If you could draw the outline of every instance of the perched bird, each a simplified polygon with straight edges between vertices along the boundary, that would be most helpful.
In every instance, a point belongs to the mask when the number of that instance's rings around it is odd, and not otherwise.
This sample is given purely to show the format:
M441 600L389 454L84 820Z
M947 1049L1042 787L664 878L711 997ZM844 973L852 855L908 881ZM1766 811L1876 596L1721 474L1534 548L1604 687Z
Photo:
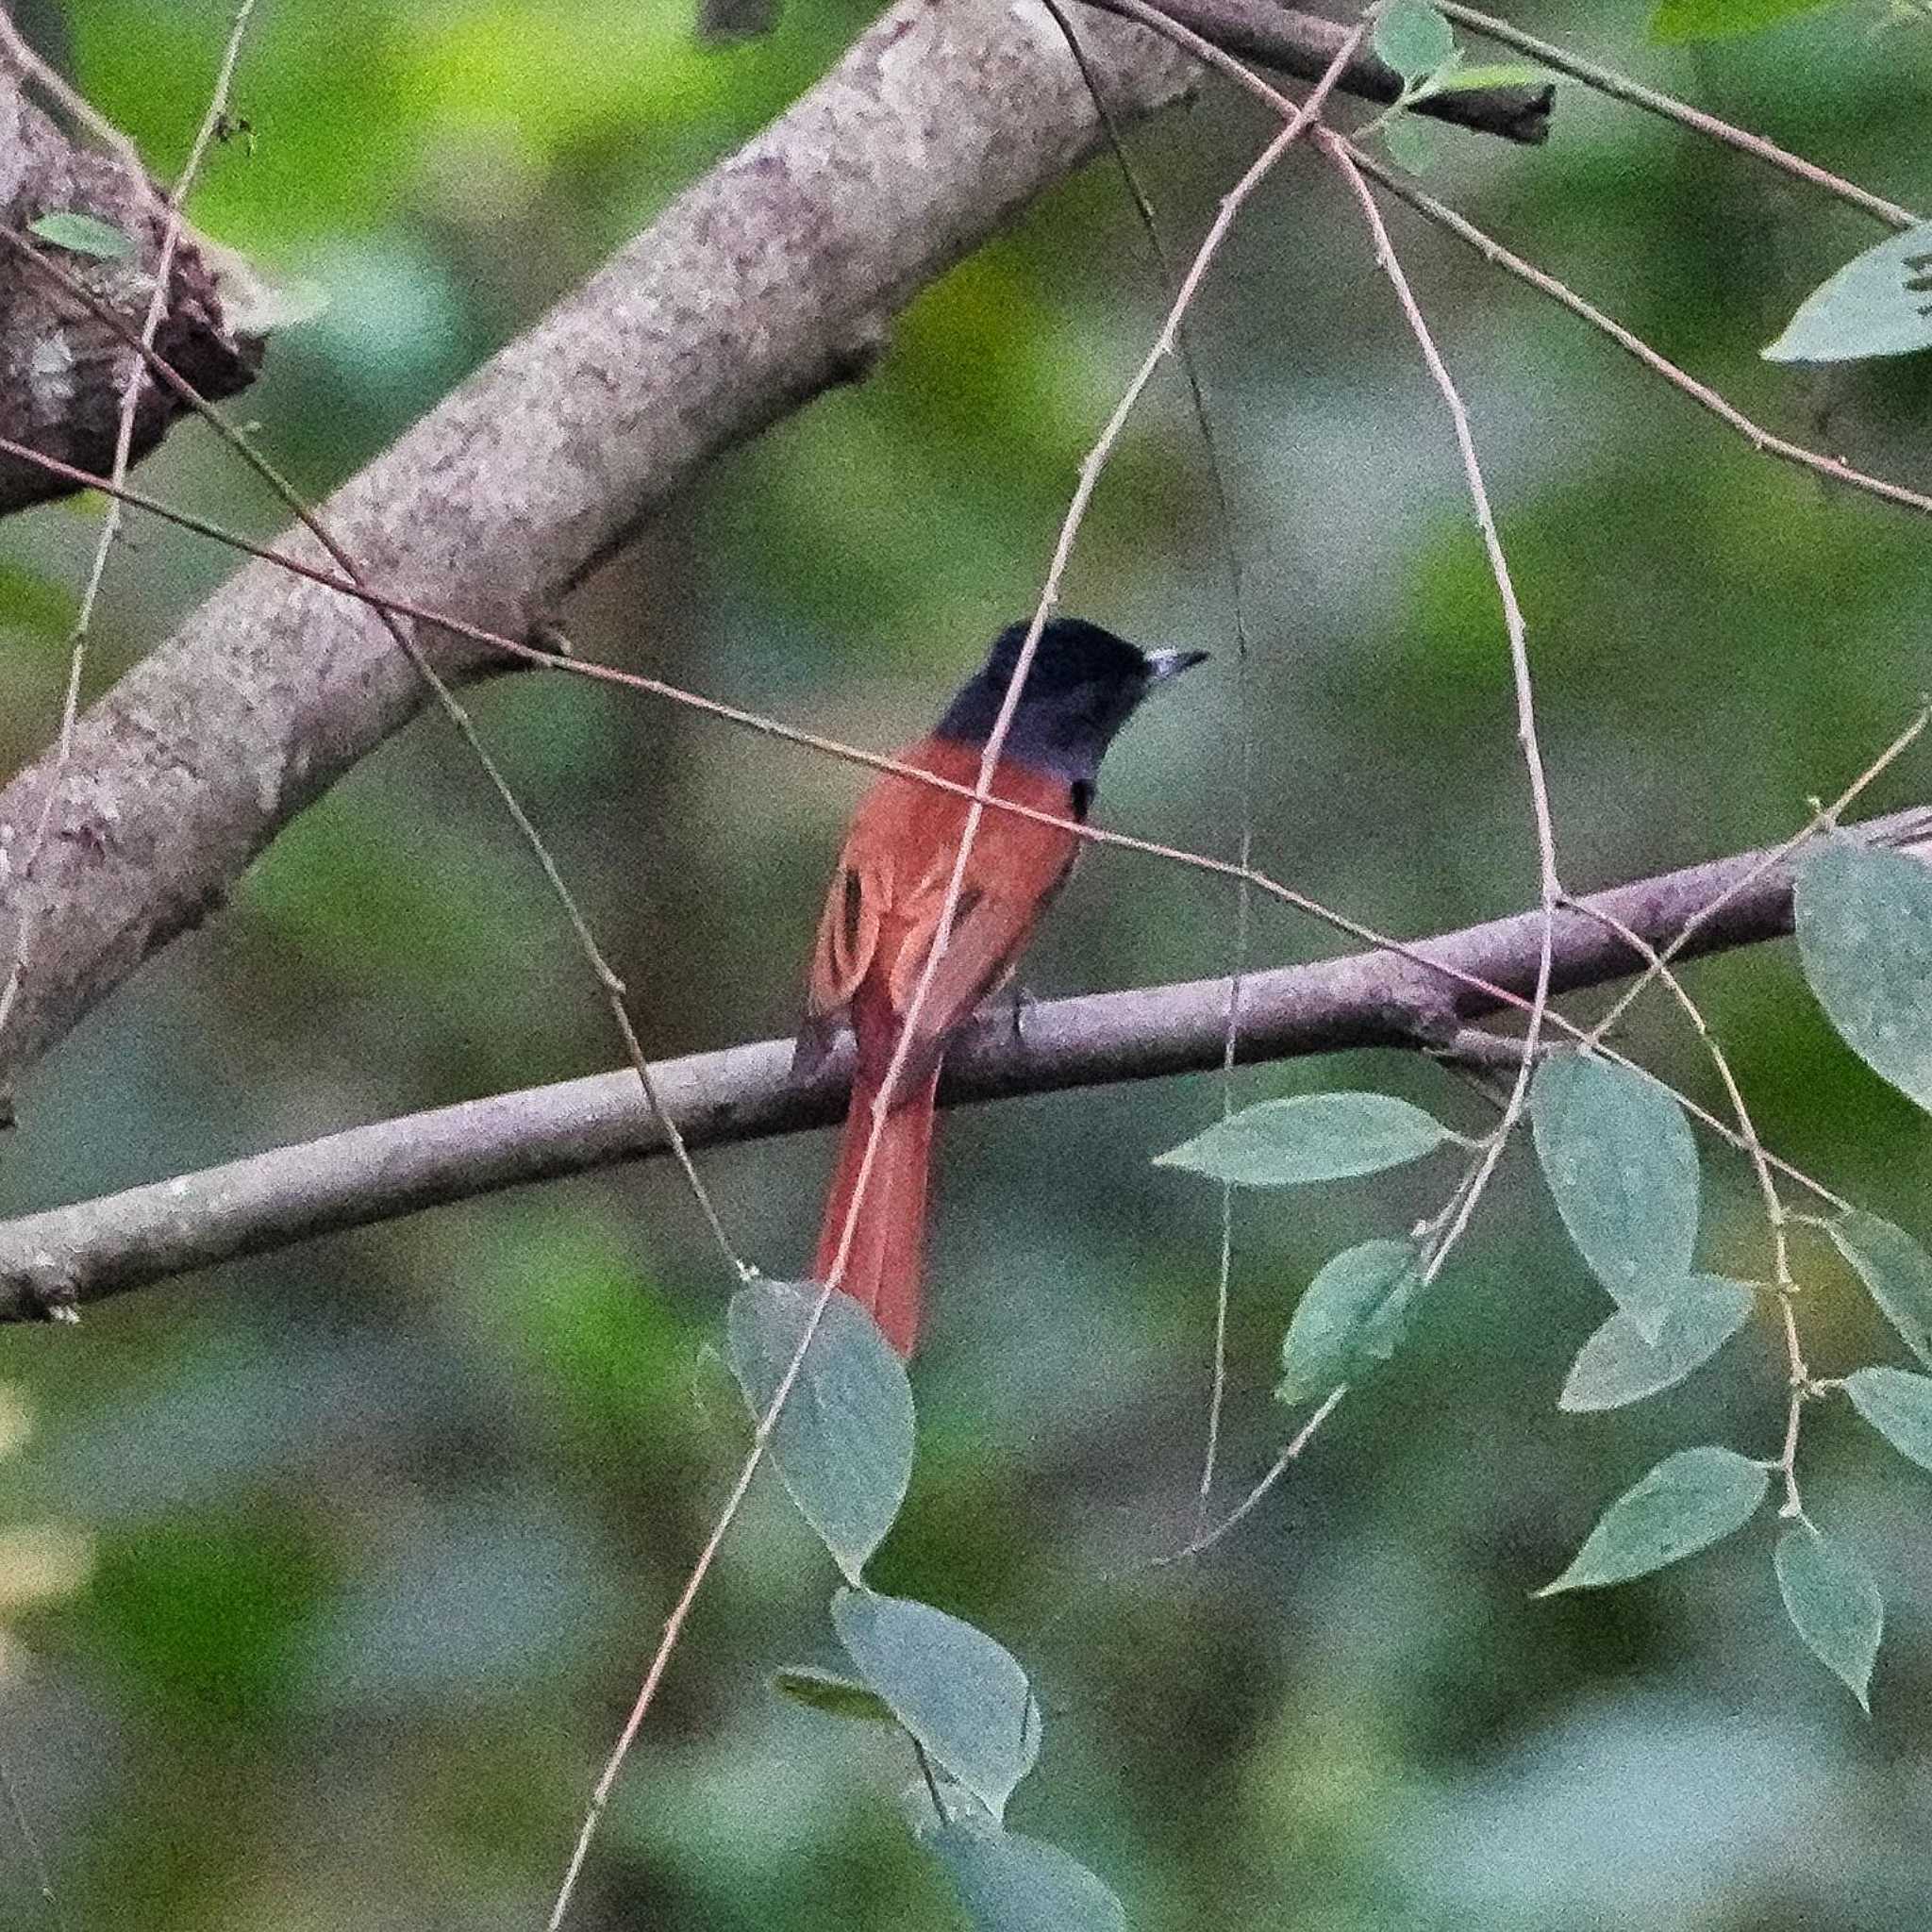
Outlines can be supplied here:
M825 1058L844 1019L857 1036L857 1072L813 1268L826 1280L842 1245L875 1110L932 948L971 805L965 796L887 773L864 795L839 858L818 931L793 1072L806 1076ZM897 1076L858 1214L840 1286L870 1311L892 1347L909 1356L918 1332L935 1091L944 1049L978 1006L1008 980L1041 914L1065 881L1081 842L1073 829L988 808L978 824L945 943ZM1044 625L989 788L993 796L1074 823L1087 818L1104 752L1149 690L1205 658L1204 651L1143 651L1091 622L1058 618ZM1027 626L1014 624L998 634L985 665L967 681L931 733L898 754L899 762L972 788L1019 658Z

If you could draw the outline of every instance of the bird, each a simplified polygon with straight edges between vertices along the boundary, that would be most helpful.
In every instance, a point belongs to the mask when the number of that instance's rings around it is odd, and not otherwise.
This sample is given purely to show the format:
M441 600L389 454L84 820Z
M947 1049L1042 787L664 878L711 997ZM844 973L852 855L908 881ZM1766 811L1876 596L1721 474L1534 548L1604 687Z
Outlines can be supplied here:
M836 864L810 958L805 1016L794 1049L793 1078L808 1079L828 1057L843 1024L850 1024L858 1048L851 1095L812 1269L823 1284L846 1252L838 1286L868 1310L891 1348L909 1357L918 1338L936 1089L945 1048L985 1000L1007 985L1040 917L1064 884L1082 842L1074 827L1088 818L1104 753L1149 691L1208 658L1204 650L1143 650L1091 621L1061 616L1043 625L988 789L991 796L1063 821L1056 824L989 807L980 818L939 960L898 1069L856 1218L852 1208L875 1114L933 946L972 804L969 798L894 772L881 774L861 799ZM899 752L895 762L971 789L978 784L981 760L1017 667L1029 625L1015 623L999 631L982 666L966 681L929 734Z

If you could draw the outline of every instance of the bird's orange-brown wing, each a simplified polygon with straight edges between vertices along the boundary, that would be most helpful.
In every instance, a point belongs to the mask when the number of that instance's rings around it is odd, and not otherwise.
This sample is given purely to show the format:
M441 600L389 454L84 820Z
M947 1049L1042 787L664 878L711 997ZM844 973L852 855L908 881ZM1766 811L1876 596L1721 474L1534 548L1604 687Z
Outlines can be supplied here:
M834 873L814 947L798 1061L808 1073L828 1050L841 1020L851 1015L863 1059L879 1074L911 1009L943 913L970 802L958 794L888 774L863 800ZM1039 916L1068 872L1078 841L1065 829L993 809L982 815L942 951L918 1014L916 1034L902 1077L908 1091L928 1074L948 1038L1008 975ZM1003 768L995 794L1061 816L1070 806L1064 784L1042 774ZM973 784L979 758L969 747L928 742L907 756L958 784ZM916 868L903 862L908 853L921 856Z

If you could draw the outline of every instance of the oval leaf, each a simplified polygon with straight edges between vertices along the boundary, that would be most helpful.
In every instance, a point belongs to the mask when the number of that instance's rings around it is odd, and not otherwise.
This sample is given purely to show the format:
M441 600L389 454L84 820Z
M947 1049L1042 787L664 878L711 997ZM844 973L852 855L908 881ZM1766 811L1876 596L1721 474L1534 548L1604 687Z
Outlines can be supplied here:
M957 1820L923 1832L920 1838L947 1872L974 1932L1125 1932L1125 1913L1119 1900L1096 1875L1055 1846L975 1821Z
M1628 1316L1613 1313L1583 1345L1568 1375L1557 1406L1568 1412L1601 1411L1639 1401L1677 1384L1706 1361L1746 1322L1754 1304L1753 1291L1746 1285L1709 1275L1695 1275L1670 1289L1657 1342L1648 1342Z
M1795 1524L1782 1536L1775 1549L1774 1565L1780 1591L1792 1625L1812 1653L1843 1682L1869 1714L1869 1679L1883 1633L1883 1603L1875 1582L1859 1557L1804 1523Z
M1392 1355L1407 1332L1410 1305L1420 1285L1419 1255L1410 1242L1380 1239L1338 1254L1323 1267L1298 1304L1282 1345L1283 1379L1274 1391L1278 1400L1291 1405L1324 1396L1341 1384L1360 1380Z
M1455 1136L1424 1111L1392 1096L1371 1092L1341 1092L1268 1100L1236 1113L1157 1158L1156 1164L1176 1167L1238 1186L1267 1186L1318 1182L1363 1175L1424 1157Z
M1530 1113L1537 1156L1566 1228L1589 1266L1647 1342L1657 1342L1668 1308L1668 1289L1690 1272L1699 1216L1699 1168L1690 1128L1674 1098L1632 1071L1594 1058L1562 1054L1539 1066L1531 1086Z
M1420 94L1425 98L1443 94L1522 87L1554 86L1562 76L1525 63L1501 62L1497 63L1459 64L1446 73L1436 73Z
M1932 224L1924 224L1885 240L1850 260L1805 299L1783 333L1760 353L1768 360L1826 362L1906 354L1932 345Z
M1452 28L1443 14L1420 0L1393 0L1383 10L1374 31L1372 45L1376 56L1411 84L1435 74L1451 59L1456 52Z
M119 227L98 217L74 210L59 210L42 215L27 225L30 233L63 249L100 259L124 260L133 258L136 244L131 237Z
M868 1314L847 1295L832 1294L771 1440L771 1452L788 1489L849 1580L858 1582L865 1562L891 1528L909 1485L914 1445L914 1409L905 1368ZM726 1321L729 1360L755 1419L763 1416L791 1361L821 1291L817 1287L758 1282L734 1295Z
M1680 1451L1662 1461L1607 1509L1567 1570L1537 1595L1616 1583L1645 1574L1709 1546L1741 1526L1763 1502L1771 1478L1767 1469L1730 1450L1708 1446Z
M984 1804L997 1821L1012 1790L1031 1769L1041 1745L1041 1716L1021 1666L1001 1645L973 1625L924 1604L859 1590L841 1590L831 1609L838 1635L863 1677L938 1765Z
M1405 109L1382 123L1379 131L1391 159L1407 173L1420 176L1430 173L1440 160L1440 146L1429 125Z
M849 1719L897 1724L896 1715L883 1698L862 1682L813 1667L796 1666L774 1673L774 1688L788 1698L825 1713Z
M1868 1065L1923 1108L1932 1109L1932 868L1896 853L1872 850L1839 841L1826 845L1802 864L1794 887L1794 921L1803 969L1811 991L1836 1030Z
M1845 1379L1846 1390L1858 1412L1902 1455L1922 1467L1932 1471L1932 1377L1888 1367L1871 1367L1857 1371Z
M1932 1367L1932 1258L1908 1234L1878 1217L1854 1209L1826 1226L1831 1239L1860 1276L1876 1304L1915 1356L1928 1367Z

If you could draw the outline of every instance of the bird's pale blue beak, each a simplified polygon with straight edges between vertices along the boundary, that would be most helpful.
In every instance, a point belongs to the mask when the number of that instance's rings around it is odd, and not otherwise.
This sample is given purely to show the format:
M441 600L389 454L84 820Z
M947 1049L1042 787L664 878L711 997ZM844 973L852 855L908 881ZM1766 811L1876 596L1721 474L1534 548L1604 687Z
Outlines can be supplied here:
M1207 659L1210 654L1203 650L1158 650L1145 654L1148 666L1148 681L1150 685L1165 682Z

